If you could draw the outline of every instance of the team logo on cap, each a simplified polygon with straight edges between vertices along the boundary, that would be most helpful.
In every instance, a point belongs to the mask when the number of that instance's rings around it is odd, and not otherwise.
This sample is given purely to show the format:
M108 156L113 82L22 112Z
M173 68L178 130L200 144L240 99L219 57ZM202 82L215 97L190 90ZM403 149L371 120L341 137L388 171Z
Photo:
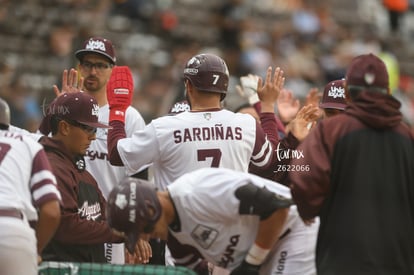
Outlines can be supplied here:
M345 91L343 87L339 87L331 86L328 92L328 96L330 97L337 98L345 98Z
M98 117L99 110L99 106L97 104L93 104L92 110L91 113L92 115Z
M366 83L366 84L371 85L374 83L375 79L375 75L371 73L365 73L364 78L364 79Z
M106 48L104 43L102 41L98 40L89 40L87 45L86 45L85 49L92 50L99 50L105 52L106 52Z

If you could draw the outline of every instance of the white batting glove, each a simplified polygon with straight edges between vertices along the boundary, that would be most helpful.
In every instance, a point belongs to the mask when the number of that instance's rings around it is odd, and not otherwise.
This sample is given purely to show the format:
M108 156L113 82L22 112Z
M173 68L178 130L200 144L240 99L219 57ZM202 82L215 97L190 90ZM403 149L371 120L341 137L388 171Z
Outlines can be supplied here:
M259 77L257 75L249 74L245 76L240 77L241 86L236 87L238 92L242 97L247 99L250 105L254 105L256 103L260 101L260 100L257 93L257 89L258 81Z

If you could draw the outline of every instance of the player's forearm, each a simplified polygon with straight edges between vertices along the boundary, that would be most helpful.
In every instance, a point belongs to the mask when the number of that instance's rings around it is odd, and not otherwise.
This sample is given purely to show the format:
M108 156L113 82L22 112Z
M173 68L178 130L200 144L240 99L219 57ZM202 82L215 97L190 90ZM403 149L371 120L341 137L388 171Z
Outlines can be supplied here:
M53 236L60 223L60 216L61 218L59 200L53 200L44 204L40 207L39 216L35 231L36 231L37 244L38 254L40 255L44 248Z
M122 166L124 165L120 157L117 147L118 140L119 140L126 137L125 129L124 125L125 126L123 122L115 120L110 122L110 126L113 128L109 130L108 133L107 143L109 160L112 165L118 166Z
M277 143L278 143L280 138L279 139L277 124L276 119L274 115L274 113L261 113L260 116L261 126L268 139L275 147Z
M62 243L73 244L81 244L85 245L103 243L107 242L110 243L116 243L123 242L123 239L113 231L105 221L97 221L82 219L75 214L69 216L65 215L63 217L60 225L56 233L54 238Z
M282 230L289 213L289 208L280 209L276 210L273 214L266 219L261 221L259 225L258 231L256 236L255 243L259 246L265 249L271 249L278 239L281 234L283 233Z

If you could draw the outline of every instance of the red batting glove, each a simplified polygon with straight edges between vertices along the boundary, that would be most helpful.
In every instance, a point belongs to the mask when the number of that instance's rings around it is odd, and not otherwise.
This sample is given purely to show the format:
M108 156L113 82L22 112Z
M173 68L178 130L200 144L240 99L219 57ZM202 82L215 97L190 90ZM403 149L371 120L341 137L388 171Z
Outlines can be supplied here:
M109 122L117 120L123 122L125 122L126 109L131 105L133 95L134 87L132 75L130 70L128 66L115 66L112 71L112 73L107 85L107 97L109 105L110 113L109 118Z

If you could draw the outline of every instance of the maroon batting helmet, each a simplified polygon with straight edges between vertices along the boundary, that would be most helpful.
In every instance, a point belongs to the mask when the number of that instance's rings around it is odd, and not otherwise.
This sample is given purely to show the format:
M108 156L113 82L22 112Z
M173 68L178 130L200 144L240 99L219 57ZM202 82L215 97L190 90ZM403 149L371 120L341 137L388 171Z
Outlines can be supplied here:
M157 195L155 186L147 181L131 177L125 177L111 192L108 198L107 209L106 213L108 222L110 226L120 232L124 232L127 237L126 246L130 253L134 253L136 243L139 238L139 233L151 233L153 230L156 223L160 218L162 209Z
M229 72L226 64L224 60L216 55L210 54L199 54L194 56L188 61L184 70L184 78L189 80L193 86L202 91L215 92L226 94L228 88L229 78Z

